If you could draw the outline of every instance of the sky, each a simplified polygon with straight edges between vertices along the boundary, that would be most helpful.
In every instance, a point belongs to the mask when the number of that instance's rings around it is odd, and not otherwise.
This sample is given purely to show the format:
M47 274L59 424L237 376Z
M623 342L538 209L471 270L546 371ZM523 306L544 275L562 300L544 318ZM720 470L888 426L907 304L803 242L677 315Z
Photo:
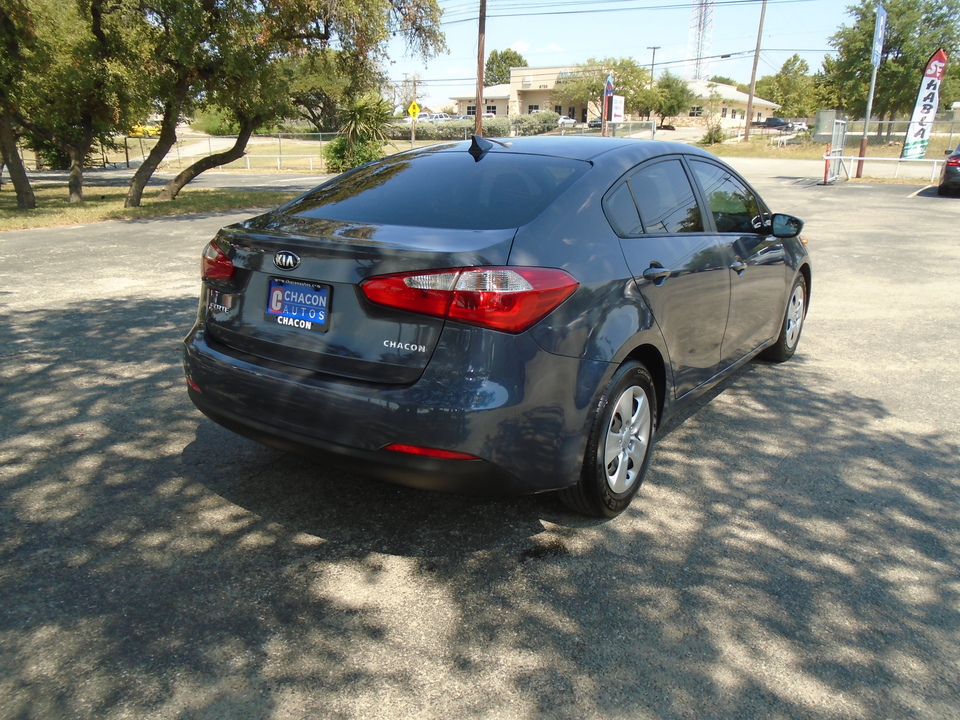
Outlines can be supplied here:
M688 67L691 23L696 3L691 0L488 0L484 51L517 49L531 67L573 65L592 58L629 57L648 68L654 55L650 47L659 46L655 53L655 75L667 70L686 77ZM450 52L426 61L408 56L401 41L393 41L389 47L390 60L386 72L394 84L417 73L421 80L418 93L420 105L436 110L451 104L450 96L475 94L476 80L479 0L438 0L444 12L442 26ZM815 73L830 50L828 39L841 26L853 22L846 10L853 0L767 0L757 77L775 74L794 52L800 55ZM712 7L712 32L704 56L719 56L709 61L708 74L725 76L749 85L761 14L761 0L714 0Z

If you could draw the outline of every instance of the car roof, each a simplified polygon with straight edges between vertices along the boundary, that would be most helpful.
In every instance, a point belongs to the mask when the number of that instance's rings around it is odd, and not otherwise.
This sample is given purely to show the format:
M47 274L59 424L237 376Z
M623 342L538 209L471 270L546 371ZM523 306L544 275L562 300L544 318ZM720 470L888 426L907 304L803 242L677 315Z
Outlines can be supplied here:
M714 156L699 148L683 143L606 137L576 136L540 136L497 139L492 139L493 145L488 152L497 154L504 153L552 156L600 163L604 163L604 157L617 158L617 163L625 154L633 156L635 163L649 158L680 153L710 158ZM443 151L456 152L469 150L473 141L468 140L449 144Z

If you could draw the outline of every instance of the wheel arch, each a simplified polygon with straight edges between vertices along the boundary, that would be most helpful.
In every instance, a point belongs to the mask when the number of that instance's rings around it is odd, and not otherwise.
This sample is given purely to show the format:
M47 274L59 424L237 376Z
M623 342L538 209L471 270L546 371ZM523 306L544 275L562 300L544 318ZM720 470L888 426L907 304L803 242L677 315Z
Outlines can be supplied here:
M632 360L642 363L647 369L653 380L656 394L657 406L657 424L659 425L663 416L667 382L667 370L666 363L659 349L652 344L644 344L631 351L624 360Z
M810 264L805 262L799 268L798 274L802 275L805 281L806 289L806 294L804 299L805 307L805 314L809 309L812 292L812 274Z

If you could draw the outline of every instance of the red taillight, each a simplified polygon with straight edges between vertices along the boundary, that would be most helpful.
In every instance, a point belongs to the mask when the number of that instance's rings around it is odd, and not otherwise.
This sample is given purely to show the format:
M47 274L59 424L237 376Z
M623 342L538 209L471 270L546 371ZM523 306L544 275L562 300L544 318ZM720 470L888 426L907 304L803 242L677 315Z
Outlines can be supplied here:
M479 267L413 272L379 276L367 279L360 285L365 297L374 303L418 313L450 319L510 333L519 333L529 328L555 309L579 287L579 283L564 271L550 268L515 267Z
M231 260L212 240L205 248L202 254L201 263L201 272L203 280L221 280L230 279L233 275L235 268Z
M398 443L393 443L383 447L384 450L426 457L442 459L465 460L478 460L479 458L469 454L446 450Z
M960 166L960 156L951 156L946 161L946 165L951 166Z

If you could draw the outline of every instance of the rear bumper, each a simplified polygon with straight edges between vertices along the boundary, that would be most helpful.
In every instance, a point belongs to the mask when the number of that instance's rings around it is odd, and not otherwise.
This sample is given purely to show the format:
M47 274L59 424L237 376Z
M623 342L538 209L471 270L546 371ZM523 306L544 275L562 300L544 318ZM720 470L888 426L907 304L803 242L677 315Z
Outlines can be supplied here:
M191 400L209 418L233 431L274 448L318 459L352 473L418 488L470 494L526 494L558 489L574 484L579 477L592 408L611 368L608 364L547 354L529 337L447 327L432 360L418 382L404 386L346 381L245 355L216 344L199 326L186 338L184 361L186 377L201 390L189 389ZM393 442L467 453L478 460L434 459L382 449Z
M520 479L483 460L452 460L420 457L386 450L369 451L329 442L288 430L281 430L251 418L238 416L207 402L203 395L188 387L188 393L195 406L210 419L229 430L272 448L321 462L327 466L347 472L414 488L472 495L486 495L523 494L531 492Z

